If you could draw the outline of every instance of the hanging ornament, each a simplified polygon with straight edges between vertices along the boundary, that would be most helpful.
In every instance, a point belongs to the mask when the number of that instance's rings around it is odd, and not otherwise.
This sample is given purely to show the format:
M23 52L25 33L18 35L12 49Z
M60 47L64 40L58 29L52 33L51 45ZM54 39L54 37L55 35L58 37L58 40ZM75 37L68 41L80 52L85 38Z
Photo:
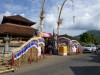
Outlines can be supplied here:
M74 12L75 12L74 2L75 1L71 0L72 1L72 5L73 15L74 13L73 18L73 23L75 23L75 16Z
M73 23L75 23L75 16L73 16Z

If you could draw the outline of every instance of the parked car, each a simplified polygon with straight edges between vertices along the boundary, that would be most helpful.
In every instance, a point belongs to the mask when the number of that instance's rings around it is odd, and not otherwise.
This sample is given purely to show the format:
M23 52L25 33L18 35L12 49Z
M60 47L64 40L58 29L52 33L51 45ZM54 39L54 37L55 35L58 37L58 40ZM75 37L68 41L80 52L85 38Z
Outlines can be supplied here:
M100 45L96 45L96 49L99 50L100 50Z
M84 47L83 48L83 52L96 52L97 50L96 51L96 46L94 44L90 44Z

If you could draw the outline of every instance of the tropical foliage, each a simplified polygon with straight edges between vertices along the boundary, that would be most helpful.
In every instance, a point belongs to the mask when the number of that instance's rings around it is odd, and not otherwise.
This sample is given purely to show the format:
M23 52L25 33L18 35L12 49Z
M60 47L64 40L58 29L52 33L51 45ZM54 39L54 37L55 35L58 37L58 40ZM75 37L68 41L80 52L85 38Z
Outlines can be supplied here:
M96 44L96 45L100 44L100 30L91 30L86 32L85 32L82 34L78 36L74 36L77 38L78 38L78 39L81 43L82 45L91 44Z

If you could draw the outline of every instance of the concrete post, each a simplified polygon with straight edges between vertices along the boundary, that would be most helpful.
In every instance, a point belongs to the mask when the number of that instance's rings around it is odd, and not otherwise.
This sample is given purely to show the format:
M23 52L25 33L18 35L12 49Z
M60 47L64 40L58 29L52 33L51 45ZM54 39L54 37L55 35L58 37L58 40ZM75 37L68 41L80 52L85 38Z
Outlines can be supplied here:
M9 39L8 35L4 38L5 44L4 54L8 53L9 51Z

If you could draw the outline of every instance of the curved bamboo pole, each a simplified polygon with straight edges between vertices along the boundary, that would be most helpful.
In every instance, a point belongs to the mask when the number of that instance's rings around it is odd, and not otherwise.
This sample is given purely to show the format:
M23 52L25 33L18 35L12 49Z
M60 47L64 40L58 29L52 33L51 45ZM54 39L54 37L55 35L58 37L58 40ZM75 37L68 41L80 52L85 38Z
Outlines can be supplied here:
M58 24L57 31L57 36L59 36L60 28L60 24L62 23L62 19L60 18L61 16L62 10L64 5L67 0L64 0L64 1L60 9L60 11L58 15L58 19L57 24ZM74 22L75 16L73 16L73 24ZM57 43L57 51L58 49L58 41ZM74 4L73 6L73 11L74 9ZM73 0L71 0L72 2L73 4ZM58 37L57 38L58 40Z
M58 18L57 25L58 23L58 28L57 29L58 33L57 33L59 36L60 28L60 24L62 23L62 19L60 18L61 16L62 10L64 5L67 0L64 0L64 1L61 7ZM73 24L75 21L75 16L73 16ZM72 5L73 9L74 12L74 5ZM75 1L71 0L73 4L73 2Z
M58 23L57 21L58 25L58 29L57 27L58 33L59 36L60 29L60 25L62 22L61 18L60 20L62 10L64 5L67 0L64 0L64 1L61 7L58 18Z

